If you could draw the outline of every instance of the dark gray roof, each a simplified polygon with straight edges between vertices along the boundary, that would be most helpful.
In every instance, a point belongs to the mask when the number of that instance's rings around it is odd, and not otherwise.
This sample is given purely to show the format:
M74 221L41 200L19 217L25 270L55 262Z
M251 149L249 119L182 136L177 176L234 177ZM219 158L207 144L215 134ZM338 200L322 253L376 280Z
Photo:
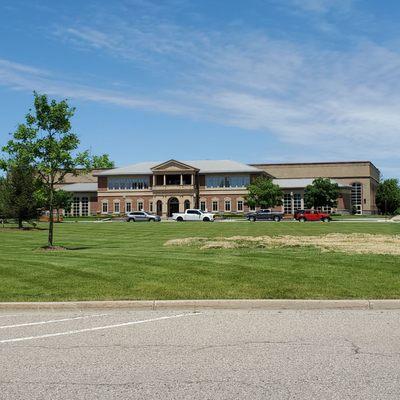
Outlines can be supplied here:
M95 183L75 183L64 185L61 189L68 192L97 192L98 187L97 182L93 182Z

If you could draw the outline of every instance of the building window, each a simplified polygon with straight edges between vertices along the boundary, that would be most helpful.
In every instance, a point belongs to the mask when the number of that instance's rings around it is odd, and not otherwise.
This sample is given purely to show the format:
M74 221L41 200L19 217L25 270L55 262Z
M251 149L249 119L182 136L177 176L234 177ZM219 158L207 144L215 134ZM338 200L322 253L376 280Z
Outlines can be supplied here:
M125 205L126 214L127 213L128 213L132 211L132 205L131 201L127 201Z
M207 210L206 209L206 203L205 201L201 201L200 204L200 209L203 211Z
M135 178L129 177L108 177L108 190L141 190L149 188L149 179L148 175L143 177L139 177Z
M189 200L185 200L184 203L184 210L186 210L190 208L190 202Z
M103 214L107 214L108 212L108 201L103 201L102 204L102 212Z
M73 198L72 209L72 215L75 216L79 216L80 214L80 201L79 197L75 197Z
M237 203L237 211L243 211L243 202L242 200L238 200Z
M301 193L294 193L293 199L293 203L294 211L303 209L302 208L302 202Z
M225 211L230 212L231 210L231 201L229 200L225 200Z
M212 201L212 211L217 212L218 210L218 201L214 201L216 200Z
M88 216L89 214L89 198L87 197L82 197L81 200L81 215L84 216Z
M285 193L287 194L284 194L283 204L284 208L284 213L287 214L291 214L293 213L292 208L292 197L290 193Z
M114 202L114 212L115 214L119 214L120 212L120 205L119 201L115 201L117 202Z
M238 187L247 187L250 183L250 176L236 176L206 176L206 187L213 188L217 188Z
M354 182L356 183L352 183L351 198L353 212L357 214L362 214L362 184L358 182Z
M249 204L249 211L255 211L256 209L256 207L254 206L250 206Z
M137 206L138 211L143 211L143 201L138 201Z
M152 212L153 212L153 202L150 202L149 205L149 211Z

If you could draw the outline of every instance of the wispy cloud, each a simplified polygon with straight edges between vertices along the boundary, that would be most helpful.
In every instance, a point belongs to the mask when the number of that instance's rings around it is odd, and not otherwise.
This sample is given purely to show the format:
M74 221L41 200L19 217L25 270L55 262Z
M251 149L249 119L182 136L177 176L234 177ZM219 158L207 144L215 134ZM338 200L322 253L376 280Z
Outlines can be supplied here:
M308 151L310 142L317 159L328 151L331 158L371 158L376 160L397 157L400 144L400 52L366 40L360 40L358 44L339 51L324 48L314 43L305 44L290 40L277 39L263 31L248 30L237 32L232 28L208 30L185 26L156 15L127 14L121 15L114 14L93 18L85 25L72 23L56 30L55 36L74 46L119 59L143 70L158 71L165 81L156 94L144 87L135 94L79 84L75 81L59 78L55 72L50 73L4 60L0 64L0 83L18 89L30 90L35 89L62 96L132 108L136 108L215 121L221 124L264 132L279 139L283 143L298 146L300 152ZM328 13L333 4L341 5L343 11L350 9L353 1L292 0L291 4L313 13Z

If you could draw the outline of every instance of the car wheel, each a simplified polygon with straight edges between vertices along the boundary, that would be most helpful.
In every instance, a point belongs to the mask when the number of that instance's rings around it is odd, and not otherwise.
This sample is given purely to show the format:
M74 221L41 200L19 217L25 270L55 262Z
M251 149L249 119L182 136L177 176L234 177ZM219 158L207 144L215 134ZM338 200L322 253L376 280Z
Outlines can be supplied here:
M131 222L136 222L134 218L132 218L128 221Z
M306 219L303 217L299 219L299 222L306 222Z
M256 218L255 217L251 217L250 216L249 221L254 222L256 221Z
M210 219L207 217L206 216L203 220L203 222L210 222Z
M147 221L151 222L155 222L156 221L152 218L151 218Z
M182 217L178 217L177 220L177 222L183 222L183 218Z
M278 216L275 216L274 219L275 222L280 222L281 220L282 219Z
M321 220L324 222L329 222L330 220L330 219L326 217Z

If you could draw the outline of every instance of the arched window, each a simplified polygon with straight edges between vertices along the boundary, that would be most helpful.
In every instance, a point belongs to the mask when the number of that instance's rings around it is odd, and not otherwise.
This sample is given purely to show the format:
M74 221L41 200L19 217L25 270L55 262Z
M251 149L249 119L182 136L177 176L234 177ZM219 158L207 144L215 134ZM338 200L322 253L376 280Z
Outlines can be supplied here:
M186 210L190 208L190 202L189 200L185 200L184 203L184 210Z

